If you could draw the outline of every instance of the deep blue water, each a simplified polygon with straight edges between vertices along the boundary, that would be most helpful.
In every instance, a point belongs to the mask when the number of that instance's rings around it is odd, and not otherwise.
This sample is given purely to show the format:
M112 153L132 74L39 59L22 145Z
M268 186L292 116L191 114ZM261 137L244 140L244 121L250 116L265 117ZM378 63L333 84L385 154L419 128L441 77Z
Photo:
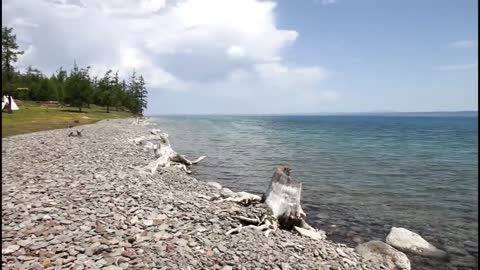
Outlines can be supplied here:
M149 118L169 134L172 145L176 151L192 157L207 154L208 158L192 169L196 178L206 181L216 181L236 191L264 192L277 165L288 164L292 170L292 177L303 182L302 200L310 223L327 231L330 238L354 246L359 242L374 239L384 240L391 226L400 226L414 231L441 248L454 247L469 251L467 256L455 258L453 263L430 262L415 258L420 269L478 269L478 262L471 268L458 267L458 261L467 261L478 256L478 247L469 248L478 238L478 132L477 117L346 116L161 116Z

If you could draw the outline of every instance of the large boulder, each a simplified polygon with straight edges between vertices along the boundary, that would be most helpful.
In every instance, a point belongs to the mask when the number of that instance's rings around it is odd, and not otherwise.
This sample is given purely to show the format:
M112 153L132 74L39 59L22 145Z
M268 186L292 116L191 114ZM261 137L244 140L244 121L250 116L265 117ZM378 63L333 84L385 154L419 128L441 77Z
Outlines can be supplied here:
M402 228L392 227L390 233L387 235L386 242L392 246L402 251L422 256L430 257L443 258L447 258L448 256L446 252L437 248L428 242L419 235L406 229Z
M410 270L411 268L410 262L407 256L403 252L399 251L387 244L383 242L375 240L360 244L356 247L356 251L366 260L372 262L380 270L382 266L385 268L391 270Z

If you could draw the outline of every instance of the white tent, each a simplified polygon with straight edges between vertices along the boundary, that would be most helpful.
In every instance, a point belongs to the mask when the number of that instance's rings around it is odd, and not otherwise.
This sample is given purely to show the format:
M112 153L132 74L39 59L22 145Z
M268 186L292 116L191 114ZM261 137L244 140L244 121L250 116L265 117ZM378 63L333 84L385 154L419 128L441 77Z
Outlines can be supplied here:
M2 111L8 103L8 99L9 100L7 96L3 96L2 103ZM19 108L15 102L13 98L11 98L12 103L11 105L11 109L14 110L19 110Z

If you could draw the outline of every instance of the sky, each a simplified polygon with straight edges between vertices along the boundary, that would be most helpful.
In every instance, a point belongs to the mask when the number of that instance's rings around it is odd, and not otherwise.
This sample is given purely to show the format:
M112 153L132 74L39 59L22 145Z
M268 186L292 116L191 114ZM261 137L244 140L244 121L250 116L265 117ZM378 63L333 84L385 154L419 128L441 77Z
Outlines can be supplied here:
M134 70L145 77L149 94L147 115L170 114L276 114L289 113L419 111L457 111L478 109L478 0L400 0L396 1L372 0L144 0L2 0L2 26L14 27L19 45L26 52L18 61L17 68L23 70L30 65L41 70L49 76L60 67L70 69L75 61L82 67L90 66L92 75L103 75L107 69L119 70L120 76L127 78Z

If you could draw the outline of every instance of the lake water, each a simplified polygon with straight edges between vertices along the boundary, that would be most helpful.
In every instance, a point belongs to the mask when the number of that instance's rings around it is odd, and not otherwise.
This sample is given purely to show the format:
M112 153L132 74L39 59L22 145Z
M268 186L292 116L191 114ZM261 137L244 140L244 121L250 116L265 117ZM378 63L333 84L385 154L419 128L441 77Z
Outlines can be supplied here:
M170 134L170 141L176 151L191 157L207 155L207 159L192 168L197 179L205 181L215 181L235 191L263 192L267 187L274 169L278 165L288 164L292 170L291 177L303 182L302 200L309 223L326 231L329 238L353 247L359 242L375 239L384 240L392 226L403 227L418 233L433 244L441 248L456 248L460 249L448 262L412 256L413 269L478 269L478 132L477 117L354 116L150 116L150 121L157 123L159 128Z

